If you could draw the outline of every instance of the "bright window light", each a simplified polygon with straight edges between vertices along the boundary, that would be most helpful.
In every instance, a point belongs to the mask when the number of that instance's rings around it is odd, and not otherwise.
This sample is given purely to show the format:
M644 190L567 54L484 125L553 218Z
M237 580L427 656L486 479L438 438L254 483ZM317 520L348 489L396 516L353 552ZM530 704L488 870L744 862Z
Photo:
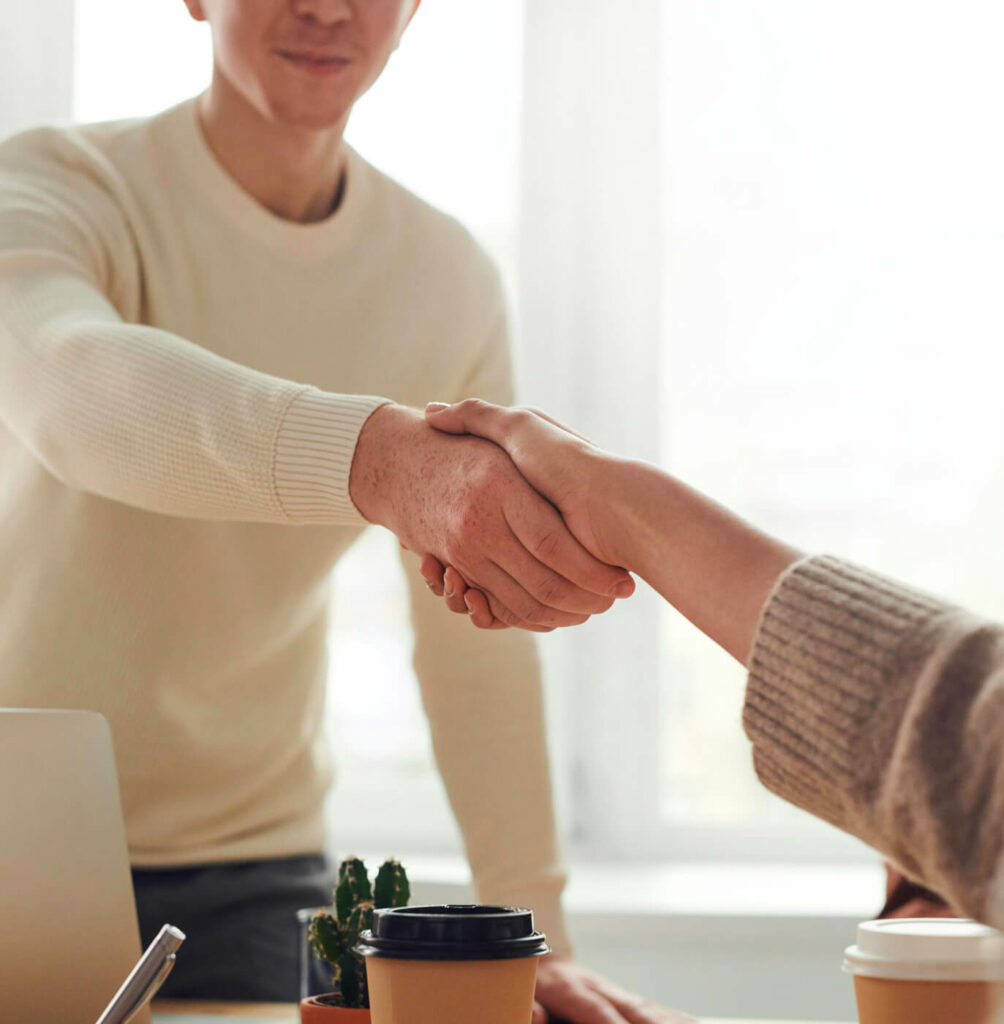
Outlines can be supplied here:
M998 44L1004 33L1004 9L993 0L968 0L950 7L896 0L825 3L672 0L665 3L664 80L665 313L664 462L672 471L805 549L844 555L1003 618L1004 410L999 388L1004 375L1004 188L1004 136L995 129L1004 82ZM660 793L663 812L675 822L736 823L795 818L797 813L764 792L751 773L748 744L738 728L744 673L693 630L676 621L668 627Z

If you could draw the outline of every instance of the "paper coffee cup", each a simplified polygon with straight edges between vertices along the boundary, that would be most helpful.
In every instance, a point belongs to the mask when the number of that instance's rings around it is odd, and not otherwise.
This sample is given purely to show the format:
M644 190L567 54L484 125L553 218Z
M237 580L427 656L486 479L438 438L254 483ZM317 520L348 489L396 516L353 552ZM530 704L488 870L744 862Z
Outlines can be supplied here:
M966 918L906 918L870 921L858 925L856 945L846 948L843 969L853 975L860 1024L988 1024L993 1020L1004 975L1004 934Z
M538 957L550 951L542 934L534 930L532 911L512 907L447 905L374 910L372 929L363 933L355 950L365 956L372 1024L525 1024L531 1019Z

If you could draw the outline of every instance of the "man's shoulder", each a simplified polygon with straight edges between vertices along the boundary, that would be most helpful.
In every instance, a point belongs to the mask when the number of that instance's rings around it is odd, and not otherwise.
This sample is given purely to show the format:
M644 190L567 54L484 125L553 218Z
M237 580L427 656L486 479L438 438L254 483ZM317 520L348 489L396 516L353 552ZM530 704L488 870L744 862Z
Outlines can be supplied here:
M0 161L9 165L47 162L66 166L85 165L111 156L117 150L145 131L154 118L133 118L113 121L65 125L43 125L22 131L8 137L0 143Z
M119 192L125 176L124 169L142 148L144 136L152 117L96 123L59 126L45 125L17 133L0 142L0 182L9 185L20 183L31 187L33 191L62 193L67 189L86 195L95 189L106 194Z
M140 179L148 169L141 164L148 118L135 120L64 126L44 126L21 132L0 143L0 248L39 248L61 252L89 270L114 301L122 300L138 279L133 235L136 207L131 179Z

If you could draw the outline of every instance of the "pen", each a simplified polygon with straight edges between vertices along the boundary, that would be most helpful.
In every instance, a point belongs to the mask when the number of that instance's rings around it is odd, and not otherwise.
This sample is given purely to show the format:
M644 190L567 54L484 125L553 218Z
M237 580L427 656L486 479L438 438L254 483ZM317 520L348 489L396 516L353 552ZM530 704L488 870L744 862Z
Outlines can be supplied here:
M185 934L172 925L165 924L143 954L98 1020L96 1024L124 1024L154 995L174 966L176 952L185 938Z

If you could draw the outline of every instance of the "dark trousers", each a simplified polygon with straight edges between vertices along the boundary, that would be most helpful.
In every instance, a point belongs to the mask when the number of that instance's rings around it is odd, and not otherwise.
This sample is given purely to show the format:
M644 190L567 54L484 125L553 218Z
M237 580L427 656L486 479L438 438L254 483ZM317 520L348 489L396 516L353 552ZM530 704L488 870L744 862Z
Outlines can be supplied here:
M132 872L143 947L149 944L165 922L176 926L186 933L186 940L178 952L176 964L159 993L161 998L291 1002L300 999L297 909L331 904L334 875L324 855L311 856L169 869L137 869Z

